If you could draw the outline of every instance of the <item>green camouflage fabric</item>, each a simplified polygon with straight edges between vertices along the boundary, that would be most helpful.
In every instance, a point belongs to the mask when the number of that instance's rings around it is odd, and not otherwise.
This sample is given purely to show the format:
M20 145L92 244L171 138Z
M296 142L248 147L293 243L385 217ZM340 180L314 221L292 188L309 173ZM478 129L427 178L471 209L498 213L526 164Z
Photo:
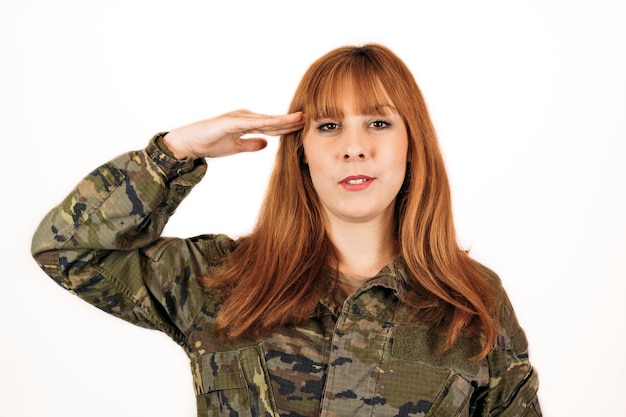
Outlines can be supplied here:
M264 339L226 343L213 336L213 326L219 306L210 293L198 283L197 277L210 276L219 259L234 248L237 242L223 235L204 235L187 239L160 237L168 218L206 171L205 160L178 161L159 144L160 133L142 150L122 155L94 170L42 221L33 238L32 253L41 268L61 286L104 311L145 328L161 330L184 348L190 360L199 416L325 416L540 416L537 376L528 359L526 339L507 300L503 301L504 318L498 344L486 359L477 362L468 360L475 348L474 340L462 339L445 355L435 355L431 331L410 319L398 301L399 283L407 273L401 260L393 261L345 301L330 293L320 300L323 312L300 327L283 327Z

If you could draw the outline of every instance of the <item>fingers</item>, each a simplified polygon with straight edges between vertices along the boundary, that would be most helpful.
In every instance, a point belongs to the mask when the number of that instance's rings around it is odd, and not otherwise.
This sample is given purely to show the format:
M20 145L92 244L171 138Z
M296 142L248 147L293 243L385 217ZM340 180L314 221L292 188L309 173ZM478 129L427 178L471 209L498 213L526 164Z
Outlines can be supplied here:
M296 123L291 123L282 125L274 126L267 126L263 128L248 131L247 133L258 133L270 136L277 136L293 132L300 130L304 127L304 122L298 122Z
M247 152L255 152L264 149L267 145L267 141L262 138L249 138L247 139L239 139L235 144L236 150L232 153Z
M266 147L267 141L262 137L247 137L248 134L257 134L269 136L277 136L303 129L305 122L302 112L273 116L254 113L247 110L238 110L198 122L170 131L163 139L165 144L174 154L178 159L206 157L217 157L230 155L240 152L248 152L257 151Z
M231 132L238 132L243 135L250 133L258 133L273 136L292 132L303 128L305 123L304 117L302 112L297 112L284 115L266 115L250 112L246 110L241 110L224 115L231 117Z
M215 158L233 155L244 152L255 152L264 149L267 145L267 140L264 138L254 137L252 138L234 138L229 140L216 142L201 148L196 148L195 152L198 157L204 157Z

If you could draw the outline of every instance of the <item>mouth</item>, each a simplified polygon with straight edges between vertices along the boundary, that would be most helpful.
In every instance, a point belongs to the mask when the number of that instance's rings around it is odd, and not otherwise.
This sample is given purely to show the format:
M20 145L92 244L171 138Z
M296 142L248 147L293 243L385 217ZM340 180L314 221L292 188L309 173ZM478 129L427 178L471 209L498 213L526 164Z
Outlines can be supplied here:
M353 179L345 181L349 184L354 185L365 183L364 182L369 180L364 178L360 178L358 179Z
M367 187L376 179L365 175L357 175L355 176L349 176L340 181L340 185L341 185L348 190L353 191L361 190Z

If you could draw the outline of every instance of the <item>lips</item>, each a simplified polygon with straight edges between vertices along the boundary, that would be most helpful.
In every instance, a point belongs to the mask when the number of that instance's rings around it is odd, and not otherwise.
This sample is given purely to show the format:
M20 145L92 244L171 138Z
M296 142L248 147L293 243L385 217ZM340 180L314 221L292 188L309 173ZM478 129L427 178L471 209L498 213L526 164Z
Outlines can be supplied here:
M368 180L364 178L358 178L360 179L347 180L346 182L349 184L354 185L361 184L366 181Z
M346 189L350 191L356 191L364 189L368 187L374 180L374 178L364 175L356 175L354 176L349 176L341 180L339 184L343 186Z

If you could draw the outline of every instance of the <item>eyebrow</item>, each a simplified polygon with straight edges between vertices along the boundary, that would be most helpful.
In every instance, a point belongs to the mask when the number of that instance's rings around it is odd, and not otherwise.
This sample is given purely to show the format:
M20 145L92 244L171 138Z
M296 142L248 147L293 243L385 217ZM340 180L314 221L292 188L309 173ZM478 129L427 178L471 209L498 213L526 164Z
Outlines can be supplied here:
M370 114L372 115L377 114L381 112L381 110L388 109L392 111L390 112L398 113L398 111L396 107L390 104L377 104L373 106L372 107L365 110L364 114Z
M399 113L396 107L390 104L377 103L379 104L365 106L367 107L363 109L358 110L355 112L363 115L372 116L390 113L394 113L399 114ZM344 117L344 112L343 108L338 108L334 107L326 112L320 112L319 117L313 117L312 120L319 120L325 118Z

